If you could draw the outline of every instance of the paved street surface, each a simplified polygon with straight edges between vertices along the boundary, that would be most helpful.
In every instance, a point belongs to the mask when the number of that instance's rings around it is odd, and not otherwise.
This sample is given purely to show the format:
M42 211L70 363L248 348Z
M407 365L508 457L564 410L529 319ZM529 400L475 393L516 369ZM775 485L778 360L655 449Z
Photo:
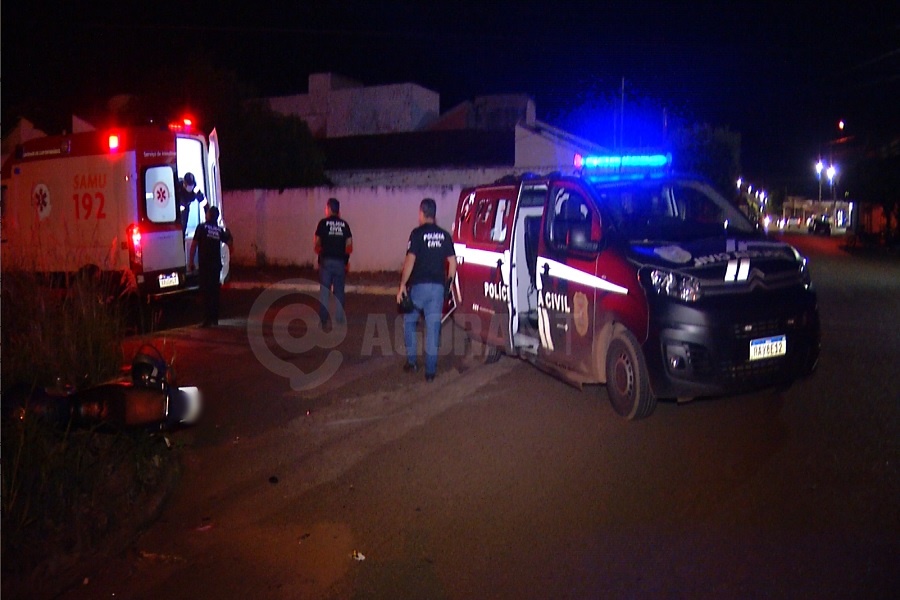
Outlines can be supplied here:
M218 329L199 329L197 307L170 310L152 341L174 360L180 384L201 386L207 402L200 424L170 436L186 465L183 481L160 519L132 547L62 598L430 598L892 598L900 596L900 403L896 373L900 360L900 260L848 254L839 249L837 238L790 237L811 257L823 322L823 355L816 375L788 389L678 404L662 403L648 420L628 423L615 415L601 386L574 389L508 356L493 365L476 365L454 354L464 346L453 328L445 328L443 356L435 383L401 372L402 333L390 295L353 293L348 297L349 331L304 349L296 341L311 337L302 318L314 319L309 293L284 288L280 298L266 298L238 283L223 294L226 318Z

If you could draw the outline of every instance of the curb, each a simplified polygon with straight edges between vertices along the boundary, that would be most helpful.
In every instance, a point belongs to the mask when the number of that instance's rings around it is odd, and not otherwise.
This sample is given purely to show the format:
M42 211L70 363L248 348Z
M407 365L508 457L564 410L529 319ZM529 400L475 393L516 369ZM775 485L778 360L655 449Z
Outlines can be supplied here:
M319 284L310 283L306 284L290 284L282 282L243 281L239 282L232 281L227 284L227 288L238 290L246 290L269 289L288 291L311 293L318 293L320 288ZM363 295L396 296L397 292L397 286L390 286L367 284L350 284L345 286L345 292Z

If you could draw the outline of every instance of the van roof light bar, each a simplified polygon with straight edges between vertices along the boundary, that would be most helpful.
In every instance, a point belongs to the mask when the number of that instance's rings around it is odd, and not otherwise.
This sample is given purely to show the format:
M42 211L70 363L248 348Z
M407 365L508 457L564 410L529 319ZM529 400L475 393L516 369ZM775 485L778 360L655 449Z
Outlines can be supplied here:
M647 177L663 176L671 165L672 159L671 154L597 155L583 156L575 153L574 160L574 167L580 170L583 176L593 181L602 180L611 180L623 178L632 179Z

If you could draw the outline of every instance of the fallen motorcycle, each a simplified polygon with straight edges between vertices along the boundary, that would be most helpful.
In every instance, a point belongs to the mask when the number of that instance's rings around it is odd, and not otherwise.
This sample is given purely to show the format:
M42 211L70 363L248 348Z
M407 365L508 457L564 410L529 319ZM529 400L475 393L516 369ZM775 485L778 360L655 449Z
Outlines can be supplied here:
M4 396L4 412L16 414L21 418L28 414L43 418L60 426L88 427L105 426L120 429L148 427L172 428L196 423L201 411L201 395L198 387L178 387L173 384L164 359L154 347L145 344L136 354L132 362L130 381L114 381L71 392L61 392L39 387L24 392L21 388Z

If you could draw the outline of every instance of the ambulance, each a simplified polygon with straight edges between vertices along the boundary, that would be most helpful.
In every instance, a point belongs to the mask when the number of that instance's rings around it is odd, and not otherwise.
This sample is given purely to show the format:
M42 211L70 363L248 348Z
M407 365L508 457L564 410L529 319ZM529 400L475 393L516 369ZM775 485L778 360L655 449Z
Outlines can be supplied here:
M190 119L164 128L126 127L38 138L19 145L2 168L2 268L38 273L54 283L69 281L75 273L97 273L120 292L136 292L141 300L150 301L195 289L195 273L187 272L187 256L196 226L204 221L205 206L217 206L223 219L218 142L215 130L208 137L192 132ZM179 200L181 181L186 173L194 174L199 199L183 209ZM223 252L223 279L228 273L227 246Z
M683 401L699 397L730 395L789 383L814 372L819 357L820 327L816 295L805 258L788 244L768 238L737 208L702 180L672 172L670 154L576 156L571 173L511 178L461 191L453 231L459 267L453 287L452 318L477 343L485 347L488 361L503 353L521 358L575 385L605 384L613 409L628 420L649 416L662 398Z

